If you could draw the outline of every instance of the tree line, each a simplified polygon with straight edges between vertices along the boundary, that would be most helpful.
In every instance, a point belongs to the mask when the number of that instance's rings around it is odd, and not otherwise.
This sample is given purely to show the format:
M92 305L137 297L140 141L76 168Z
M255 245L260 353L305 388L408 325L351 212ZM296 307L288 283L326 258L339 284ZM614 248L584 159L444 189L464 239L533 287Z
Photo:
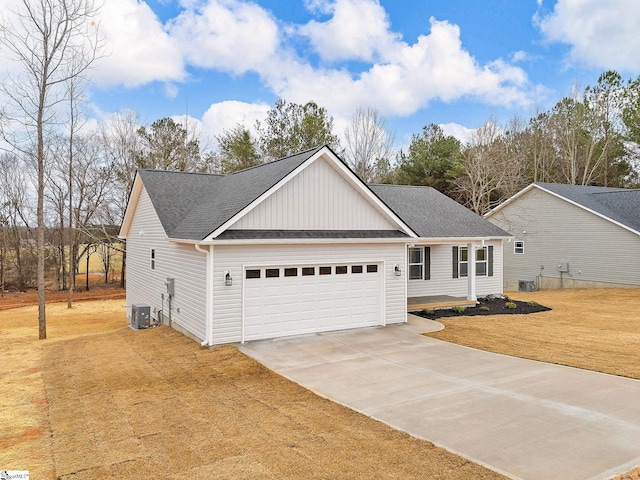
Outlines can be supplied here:
M407 149L394 150L394 135L376 109L358 108L343 136L343 145L333 131L333 120L324 109L312 102L306 105L298 105L279 100L269 113L264 123L257 122L255 139L245 125L239 125L218 135L219 150L211 156L210 168L219 173L227 173L248 167L321 144L329 144L365 182L432 186L481 215L532 182L544 182L634 188L640 187L640 78L624 81L616 71L607 71L600 76L596 84L580 90L576 88L547 111L538 111L528 121L514 116L504 127L491 118L473 132L469 141L464 144L435 124L425 125L420 133L414 134Z
M374 108L358 107L342 136L335 131L334 119L324 107L312 101L301 105L280 99L256 125L239 125L217 133L215 151L202 146L195 127L166 117L144 126L135 111L118 112L109 122L90 129L86 95L87 74L95 60L102 55L102 39L96 17L100 7L92 0L58 0L54 2L20 0L14 16L0 18L0 49L21 67L19 73L7 75L0 86L4 100L0 113L0 295L10 286L21 289L38 285L40 338L46 338L45 279L68 292L71 307L79 258L99 247L107 270L113 249L123 250L115 233L123 218L137 168L147 168L228 174L327 143L366 182L432 186L481 214L533 181L632 187L640 186L640 78L625 80L615 71L604 72L595 85L575 90L549 110L537 113L527 120L515 118L503 127L491 118L476 130L465 145L433 123L414 134L407 149L395 150L395 138L385 119ZM119 268L124 272L126 257Z
M527 121L514 118L504 127L491 118L474 131L469 142L464 144L434 124L426 125L420 133L414 134L407 149L394 150L394 137L385 120L372 108L358 108L341 140L335 132L333 119L324 108L313 102L298 104L279 99L263 119L250 127L240 124L217 135L217 150L202 149L197 130L170 118L162 118L147 126L141 126L138 114L132 111L120 112L93 131L56 130L44 137L44 198L47 251L47 270L59 289L68 289L75 278L68 271L77 272L79 260L90 246L105 245L119 249L114 227L121 223L137 169L146 168L226 174L251 167L327 143L365 182L431 186L481 214L532 182L570 183L637 188L640 184L638 163L640 136L640 79L623 82L618 73L606 71L595 84L564 98L548 111L538 113ZM35 184L36 170L31 156L14 151L0 154L0 224L3 228L0 250L0 276L4 284L20 288L33 286L35 250L29 240L36 217L29 186Z

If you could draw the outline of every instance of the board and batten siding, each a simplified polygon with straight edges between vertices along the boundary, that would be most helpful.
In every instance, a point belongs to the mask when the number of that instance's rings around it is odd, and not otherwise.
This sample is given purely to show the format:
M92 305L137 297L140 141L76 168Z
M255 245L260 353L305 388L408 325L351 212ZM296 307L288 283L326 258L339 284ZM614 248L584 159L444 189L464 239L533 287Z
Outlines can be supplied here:
M468 277L453 278L453 258L452 247L456 245L462 247L466 246L466 243L454 244L445 244L433 245L416 243L416 247L430 246L431 262L431 278L427 280L408 280L407 288L409 297L440 295L447 295L459 297L466 297L468 290ZM493 276L476 276L476 297L502 293L502 248L500 240L486 241L484 246L493 246Z
M405 265L405 244L357 244L349 245L331 244L311 245L291 244L287 245L219 246L214 247L213 300L213 344L241 342L242 318L243 271L245 266L308 266L325 264L371 262L381 262L385 286L384 309L384 324L407 322L406 303L405 274L404 268L401 276L394 275L393 268L394 264ZM233 286L225 286L224 276L228 270L233 278Z
M397 226L392 225L359 191L347 182L328 161L320 158L306 168L230 227L230 229L265 229L314 230L397 230Z
M169 241L147 193L143 187L132 221L126 242L127 262L127 315L130 319L131 305L147 305L151 307L152 317L157 318L159 311L163 309L161 295L164 294L164 315L168 316L168 306L165 282L167 278L175 278L175 296L171 299L172 322L183 328L200 340L205 339L206 255L196 251L193 245L181 245ZM150 267L152 249L155 249L155 270Z
M537 188L534 188L487 219L513 235L515 241L524 241L524 254L514 254L514 242L504 244L504 265L505 290L517 290L519 280L537 281L539 277L557 279L558 286L560 276L558 264L569 263L569 274L563 273L564 285L588 286L589 284L640 285L640 236L590 212Z

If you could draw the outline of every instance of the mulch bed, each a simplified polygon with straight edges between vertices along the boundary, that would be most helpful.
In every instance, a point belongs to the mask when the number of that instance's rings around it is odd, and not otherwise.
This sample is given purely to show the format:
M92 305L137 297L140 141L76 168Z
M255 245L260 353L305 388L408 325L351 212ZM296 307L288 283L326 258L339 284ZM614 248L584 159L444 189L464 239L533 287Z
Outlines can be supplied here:
M432 320L444 318L462 316L496 315L511 314L528 314L542 312L551 310L551 308L531 302L525 302L511 299L506 296L491 296L478 299L478 304L474 307L467 307L462 311L458 311L450 309L424 310L410 313ZM505 305L510 302L516 304L516 308L509 308Z

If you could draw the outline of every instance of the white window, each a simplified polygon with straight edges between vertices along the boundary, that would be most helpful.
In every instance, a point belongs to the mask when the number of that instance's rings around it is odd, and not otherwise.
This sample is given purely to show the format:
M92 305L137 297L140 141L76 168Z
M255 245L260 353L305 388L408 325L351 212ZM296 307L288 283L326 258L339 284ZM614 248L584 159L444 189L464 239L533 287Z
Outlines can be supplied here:
M489 250L487 246L479 248L475 252L475 264L476 276L491 276L489 265ZM457 272L459 277L467 277L468 275L469 256L467 247L458 247L458 251ZM455 269L456 265L454 262L454 278L455 276Z
M524 241L515 241L514 244L514 254L524 254Z
M150 268L151 270L155 270L155 249L151 249L150 252Z
M487 247L484 247L476 250L476 276L487 276L488 266L488 260Z
M468 251L467 247L460 247L459 250L459 269L458 267L460 277L468 277Z
M409 264L408 262L409 280L430 280L430 247L410 247L408 253Z
M423 278L423 252L422 248L416 247L411 247L408 252L409 260L409 280L419 280Z

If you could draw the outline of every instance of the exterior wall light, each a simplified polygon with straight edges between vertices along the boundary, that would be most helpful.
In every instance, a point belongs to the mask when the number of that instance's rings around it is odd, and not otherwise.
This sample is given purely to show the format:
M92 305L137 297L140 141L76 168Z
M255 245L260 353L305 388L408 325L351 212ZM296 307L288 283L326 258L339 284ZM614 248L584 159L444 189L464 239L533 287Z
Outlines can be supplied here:
M394 267L394 274L397 276L401 276L401 271L400 266L399 264L395 264Z
M232 286L232 278L230 274L230 271L227 271L225 274L225 285L228 286Z

